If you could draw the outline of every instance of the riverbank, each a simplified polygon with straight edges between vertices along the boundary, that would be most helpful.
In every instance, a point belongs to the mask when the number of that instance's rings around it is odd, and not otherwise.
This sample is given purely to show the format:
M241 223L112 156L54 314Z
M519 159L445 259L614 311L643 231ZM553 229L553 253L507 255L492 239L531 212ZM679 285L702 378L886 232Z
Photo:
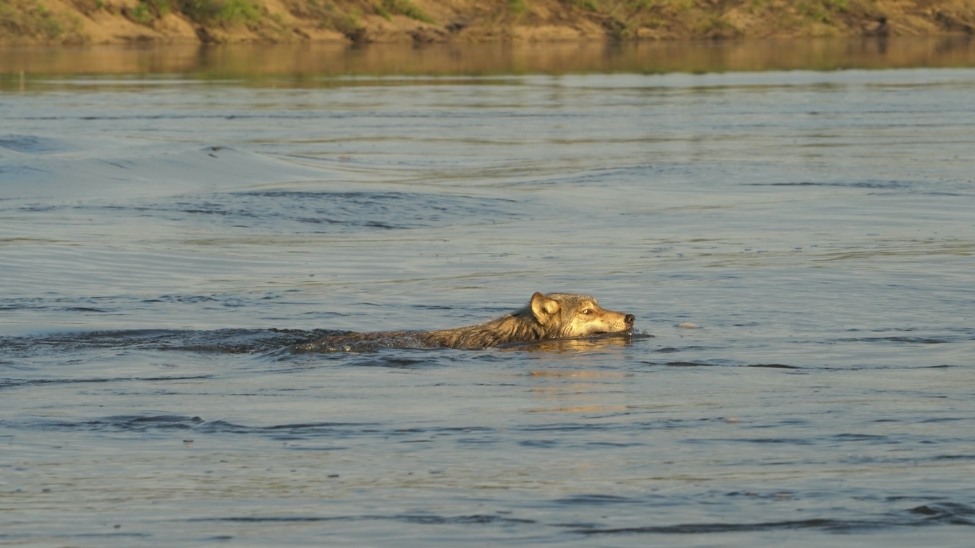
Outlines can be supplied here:
M975 34L975 6L967 0L944 0L934 3L923 0L801 0L793 2L774 0L455 0L139 0L0 0L0 45L223 43L257 42L263 43L328 42L352 44L377 43L484 42L500 41L545 42L584 40L639 40L718 39L846 36L926 36L946 34Z

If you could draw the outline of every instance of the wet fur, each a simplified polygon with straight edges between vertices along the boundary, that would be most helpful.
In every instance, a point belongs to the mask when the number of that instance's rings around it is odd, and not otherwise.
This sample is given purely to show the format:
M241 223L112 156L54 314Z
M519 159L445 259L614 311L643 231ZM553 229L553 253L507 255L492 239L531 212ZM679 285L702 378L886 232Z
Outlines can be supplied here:
M450 329L431 331L406 331L363 333L348 333L326 336L297 346L295 350L324 352L359 349L365 347L390 347L478 349L551 340L577 338L605 334L623 334L632 331L634 315L602 309L591 296L559 293L547 294L535 293L527 306L501 317L482 324Z

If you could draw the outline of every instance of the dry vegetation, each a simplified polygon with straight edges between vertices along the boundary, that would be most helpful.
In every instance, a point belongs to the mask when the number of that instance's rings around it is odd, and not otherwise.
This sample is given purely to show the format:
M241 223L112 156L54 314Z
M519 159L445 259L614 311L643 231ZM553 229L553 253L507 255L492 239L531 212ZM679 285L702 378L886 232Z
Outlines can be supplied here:
M335 41L340 42L544 41L595 39L632 40L829 36L975 34L975 1L963 0L332 0L0 0L0 44L170 42L255 42Z

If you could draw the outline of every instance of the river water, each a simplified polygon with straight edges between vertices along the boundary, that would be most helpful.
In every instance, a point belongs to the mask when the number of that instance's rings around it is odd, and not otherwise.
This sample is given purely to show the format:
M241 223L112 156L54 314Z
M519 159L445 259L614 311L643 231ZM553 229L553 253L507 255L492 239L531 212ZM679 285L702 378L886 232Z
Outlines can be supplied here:
M825 71L821 56L784 67L726 64L730 50L700 44L721 64L649 71L605 52L609 70L534 67L513 61L474 69L336 69L334 65L242 74L161 64L120 70L86 67L93 52L20 52L21 66L6 58L0 111L0 543L50 546L275 545L453 546L457 545L754 546L809 545L966 546L975 531L975 164L975 65L970 44L956 57L917 56L924 61ZM326 330L435 329L478 323L524 305L535 290L593 293L606 308L633 313L638 337L538 348L473 351L384 348L366 352L295 353L289 347ZM433 50L400 51L395 59L426 59ZM145 60L142 49L120 58Z

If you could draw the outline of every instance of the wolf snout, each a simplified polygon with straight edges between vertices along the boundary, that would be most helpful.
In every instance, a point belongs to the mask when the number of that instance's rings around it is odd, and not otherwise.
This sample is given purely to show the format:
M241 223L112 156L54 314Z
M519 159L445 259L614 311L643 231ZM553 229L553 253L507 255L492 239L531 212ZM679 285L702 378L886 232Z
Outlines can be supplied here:
M632 314L626 314L624 318L625 325L632 326L635 320L635 316Z

